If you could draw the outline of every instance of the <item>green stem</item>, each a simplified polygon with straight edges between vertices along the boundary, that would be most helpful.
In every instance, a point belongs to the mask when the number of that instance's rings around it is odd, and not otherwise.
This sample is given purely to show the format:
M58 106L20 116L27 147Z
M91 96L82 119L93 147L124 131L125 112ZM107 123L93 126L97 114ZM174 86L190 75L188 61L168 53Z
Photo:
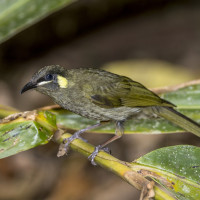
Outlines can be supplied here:
M95 162L100 166L105 169L109 170L139 190L143 190L146 186L152 182L148 181L145 177L133 170L128 166L131 164L120 160L105 152L100 151L98 154L95 158ZM79 152L83 155L87 157L94 151L94 146L83 141L79 139L77 139L73 141L70 145L73 150ZM172 197L160 188L159 186L155 185L154 188L155 195L155 199L160 200L174 200L174 198ZM58 143L62 143L63 139L69 138L72 134L64 133L57 141Z

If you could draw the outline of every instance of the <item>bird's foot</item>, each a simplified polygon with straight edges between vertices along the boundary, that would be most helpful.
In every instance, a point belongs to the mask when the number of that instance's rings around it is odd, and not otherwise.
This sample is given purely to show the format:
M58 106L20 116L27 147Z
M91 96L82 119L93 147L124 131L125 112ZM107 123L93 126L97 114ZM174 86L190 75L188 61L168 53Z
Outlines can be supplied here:
M102 147L101 145L97 145L99 146L96 146L94 151L93 152L88 158L91 162L92 165L96 166L97 165L95 161L94 160L97 155L99 152L100 151L102 150L110 154L111 154L111 152L108 147Z
M88 141L80 136L80 134L83 132L80 131L75 132L71 137L70 137L63 140L63 141L65 152L66 155L69 150L70 144L73 140L77 139L80 139L86 142Z

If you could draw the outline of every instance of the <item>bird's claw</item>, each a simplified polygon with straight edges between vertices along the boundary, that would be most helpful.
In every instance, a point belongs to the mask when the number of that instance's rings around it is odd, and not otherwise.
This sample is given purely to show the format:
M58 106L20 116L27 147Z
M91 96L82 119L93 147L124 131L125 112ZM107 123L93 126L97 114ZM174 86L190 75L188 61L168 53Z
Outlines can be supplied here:
M66 155L69 149L70 145L70 144L73 140L78 139L80 139L86 142L87 142L87 140L81 137L80 136L79 130L78 132L75 132L71 137L67 138L66 138L63 140L65 152Z
M92 165L96 166L97 165L95 161L94 160L97 155L98 154L100 150L102 150L110 154L111 152L108 147L104 148L100 145L96 146L94 151L93 152L88 158L91 162Z
M104 151L109 154L111 154L111 150L107 147L104 147L103 150Z

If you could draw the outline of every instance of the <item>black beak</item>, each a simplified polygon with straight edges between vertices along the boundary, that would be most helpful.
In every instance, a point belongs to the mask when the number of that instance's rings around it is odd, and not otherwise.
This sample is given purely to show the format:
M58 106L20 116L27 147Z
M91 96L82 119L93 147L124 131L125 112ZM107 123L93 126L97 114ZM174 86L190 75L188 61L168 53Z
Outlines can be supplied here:
M37 84L35 83L29 82L22 88L21 93L21 94L29 90L37 87Z

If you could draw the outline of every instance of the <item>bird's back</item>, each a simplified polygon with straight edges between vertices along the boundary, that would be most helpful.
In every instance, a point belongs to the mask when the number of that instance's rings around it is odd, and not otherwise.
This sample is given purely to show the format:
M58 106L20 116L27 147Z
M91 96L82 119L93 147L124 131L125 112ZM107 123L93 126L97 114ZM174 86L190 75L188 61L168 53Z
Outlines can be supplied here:
M174 107L173 104L161 98L157 95L138 82L134 81L127 77L118 75L113 73L98 69L87 69L73 69L71 74L76 74L76 78L75 82L78 82L75 85L79 86L84 94L86 96L95 102L100 104L99 106L111 107L115 107L124 106L130 107L161 106Z

